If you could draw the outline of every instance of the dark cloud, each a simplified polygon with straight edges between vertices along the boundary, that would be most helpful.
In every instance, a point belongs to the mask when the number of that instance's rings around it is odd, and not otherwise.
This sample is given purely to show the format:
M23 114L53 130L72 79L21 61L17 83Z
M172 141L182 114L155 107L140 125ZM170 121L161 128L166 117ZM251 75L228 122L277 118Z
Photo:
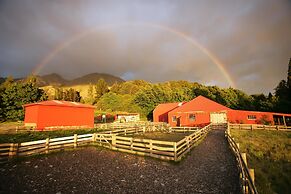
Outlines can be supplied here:
M77 0L70 1L60 0L47 1L41 0L1 0L0 5L0 76L13 75L17 77L25 76L32 72L40 62L57 48L61 48L41 70L41 74L56 72L68 78L76 77L86 73L99 72L110 73L128 79L143 79L153 82L180 79L228 87L228 81L211 59L211 58L180 33L183 33L201 44L217 57L224 65L238 88L250 93L267 92L271 91L281 79L285 79L287 75L287 64L289 60L291 51L291 8L290 1L278 0L248 0L234 1L226 0L220 1L192 0L172 1L134 1L126 0L122 1L112 0L101 1ZM170 30L158 25L167 26Z

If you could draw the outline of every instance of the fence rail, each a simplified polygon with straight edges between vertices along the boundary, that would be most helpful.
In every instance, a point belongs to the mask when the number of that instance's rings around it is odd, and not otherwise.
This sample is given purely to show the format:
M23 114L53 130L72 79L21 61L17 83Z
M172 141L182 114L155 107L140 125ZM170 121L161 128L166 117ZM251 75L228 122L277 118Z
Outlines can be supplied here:
M230 127L228 127L225 133L230 146L236 158L238 164L240 175L240 182L242 193L247 194L258 194L257 190L255 186L254 179L254 169L249 169L247 165L246 153L241 153L239 149L239 146L234 140L231 136L230 131Z
M181 160L181 158L187 154L191 149L192 148L194 147L196 142L203 138L211 129L211 124L210 124L199 130L197 130L193 133L176 143L175 148L175 159L176 161Z
M171 160L176 161L181 160L184 155L194 146L196 142L206 135L211 128L211 124L201 129L187 128L179 129L181 128L170 129L174 132L194 132L177 142L165 141L161 141L149 139L142 139L131 137L124 137L127 135L138 133L143 133L147 132L164 130L165 132L169 132L170 130L162 125L157 126L153 125L147 125L149 126L137 127L133 127L118 129L96 133L80 135L75 134L74 136L55 138L21 143L12 143L0 144L0 161L6 161L11 158L18 156L26 156L34 154L47 153L56 150L61 150L67 148L75 148L82 145L89 145L94 144L115 150L139 155L148 156L165 160Z
M200 129L197 127L170 127L169 130L171 132L179 132L177 133L181 132L185 133L186 132L194 132Z
M139 121L141 122L136 122L130 123L132 122L124 123L107 123L95 124L94 126L95 128L106 129L119 129L131 127L162 127L160 126L166 127L167 125L166 123L160 122L151 122Z
M277 125L267 125L251 124L228 124L228 126L230 129L234 129L251 130L274 130L287 131L291 131L291 126Z

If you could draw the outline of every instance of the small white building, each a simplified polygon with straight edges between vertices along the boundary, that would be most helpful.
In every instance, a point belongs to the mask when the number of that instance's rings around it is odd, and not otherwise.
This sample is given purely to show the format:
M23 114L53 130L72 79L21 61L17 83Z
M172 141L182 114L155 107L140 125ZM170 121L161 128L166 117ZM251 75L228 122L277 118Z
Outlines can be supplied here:
M122 123L129 122L135 122L140 121L140 117L139 113L119 113L121 114L117 114L116 117L115 121L118 122Z

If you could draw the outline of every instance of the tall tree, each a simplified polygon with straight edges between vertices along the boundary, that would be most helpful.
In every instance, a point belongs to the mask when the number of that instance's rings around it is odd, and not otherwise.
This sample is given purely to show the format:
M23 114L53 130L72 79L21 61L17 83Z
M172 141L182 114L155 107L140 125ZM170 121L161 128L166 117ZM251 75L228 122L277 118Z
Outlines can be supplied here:
M275 107L275 110L279 112L291 113L290 106L291 108L291 90L288 85L286 81L284 80L282 80L275 89L275 95L277 98L278 99Z
M84 101L85 103L92 104L92 105L96 103L95 101L95 97L94 88L92 84L90 83L87 91L87 95Z
M29 76L25 81L11 82L6 83L5 87L1 96L2 100L3 112L3 116L5 120L22 120L24 115L23 108L22 106L25 104L45 100L47 99L47 97L44 91L44 90L38 88L36 84L36 78L33 76Z
M5 105L3 101L3 95L7 87L11 85L12 84L14 80L13 77L9 76L0 86L0 121L6 120L5 119Z
M104 94L105 94L109 92L108 86L104 79L99 79L95 87L96 96L95 97L97 102Z
M57 87L56 89L55 87L55 91L54 100L63 100L64 98L64 92L63 88L61 88Z
M55 91L55 95L54 99L57 100L63 100L67 101L80 102L81 100L80 92L75 90L76 89L71 88L67 89L68 90L61 88L56 88Z

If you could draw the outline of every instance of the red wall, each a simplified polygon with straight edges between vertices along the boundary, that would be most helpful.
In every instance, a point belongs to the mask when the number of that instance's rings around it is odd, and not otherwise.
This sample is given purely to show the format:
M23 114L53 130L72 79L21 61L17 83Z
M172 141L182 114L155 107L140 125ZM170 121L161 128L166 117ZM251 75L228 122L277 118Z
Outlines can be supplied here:
M232 123L253 124L263 124L261 119L264 119L270 122L270 124L274 124L273 117L273 113L265 112L246 111L232 110L228 110L227 113L228 122ZM210 112L200 112L202 111L192 113L195 115L195 121L190 121L189 116L190 113L186 113L180 112L178 113L173 111L169 113L169 123L172 127L177 126L177 122L172 122L172 117L175 115L177 118L180 117L180 126L193 126L202 125L210 123ZM257 117L254 120L248 119L248 115L254 115Z
M37 106L29 106L25 108L25 123L37 123L37 129L44 129L45 127L56 126L83 126L94 127L94 108L76 107L52 106L38 105L40 106L35 105Z
M38 115L38 110L39 106L28 106L30 107L26 107L25 110L25 115L24 122L27 123L37 123Z
M161 111L157 110L154 110L153 113L153 122L168 122L168 112Z
M262 112L248 111L232 110L227 112L228 122L233 123L250 124L263 124L262 121L262 119L268 120L271 124L274 124L273 118L273 114L268 112ZM252 120L248 119L248 115L255 115L256 117L256 119Z
M210 117L209 112L202 112L198 111L200 112L187 113L183 113L171 112L169 114L169 123L171 127L177 126L177 122L173 122L172 119L173 116L180 117L180 126L195 126L208 124L210 121ZM195 120L193 121L190 120L189 117L190 114L194 114L195 116Z
M155 115L154 120L154 122L168 122L168 113L165 113L161 115Z
M161 104L156 107L153 112L153 121L156 122L168 122L168 113L179 106L179 104L183 104L183 102L179 103L169 103Z

